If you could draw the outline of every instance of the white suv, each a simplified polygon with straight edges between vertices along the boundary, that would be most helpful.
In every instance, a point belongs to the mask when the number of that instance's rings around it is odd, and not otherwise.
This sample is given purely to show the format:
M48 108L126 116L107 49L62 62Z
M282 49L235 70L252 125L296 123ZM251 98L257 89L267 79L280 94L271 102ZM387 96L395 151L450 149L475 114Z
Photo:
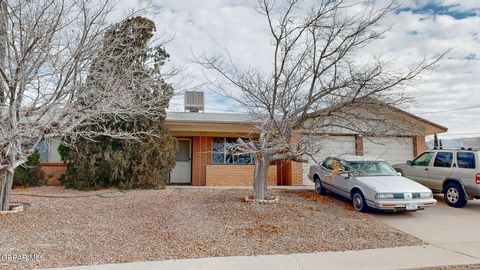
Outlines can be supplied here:
M480 151L468 149L452 150L444 149L438 150L428 150L420 155L412 161L409 161L405 164L396 164L392 166L406 177L418 182L428 187L435 192L440 192L444 194L444 199L448 205L459 208L465 206L468 199L480 199Z

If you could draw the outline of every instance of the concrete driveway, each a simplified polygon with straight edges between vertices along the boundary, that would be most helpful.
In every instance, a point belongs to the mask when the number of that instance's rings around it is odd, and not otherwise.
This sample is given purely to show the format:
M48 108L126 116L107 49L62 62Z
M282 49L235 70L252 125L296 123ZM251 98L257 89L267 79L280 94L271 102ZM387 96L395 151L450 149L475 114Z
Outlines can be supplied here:
M442 195L434 195L438 202L437 206L422 211L403 213L390 214L378 213L372 214L387 224L397 229L414 236L432 245L450 250L477 258L480 258L480 200L469 201L466 207L460 209L449 207L444 201Z

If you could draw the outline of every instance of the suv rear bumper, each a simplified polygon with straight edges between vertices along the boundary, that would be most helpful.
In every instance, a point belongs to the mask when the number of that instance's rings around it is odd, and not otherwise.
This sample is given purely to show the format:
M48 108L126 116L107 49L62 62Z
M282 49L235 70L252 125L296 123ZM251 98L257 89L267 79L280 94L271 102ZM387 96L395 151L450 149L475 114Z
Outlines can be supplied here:
M476 184L472 185L469 185L465 186L465 190L467 194L470 199L473 198L479 198L480 196L480 184Z

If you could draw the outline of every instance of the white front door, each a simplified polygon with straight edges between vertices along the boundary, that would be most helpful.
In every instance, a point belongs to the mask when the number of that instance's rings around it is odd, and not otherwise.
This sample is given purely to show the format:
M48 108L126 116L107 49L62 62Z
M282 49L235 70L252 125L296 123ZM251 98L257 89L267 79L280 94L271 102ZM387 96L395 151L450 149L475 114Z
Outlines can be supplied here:
M185 138L178 138L178 151L176 154L176 164L175 166L170 174L170 179L169 183L174 184L191 184L191 139Z

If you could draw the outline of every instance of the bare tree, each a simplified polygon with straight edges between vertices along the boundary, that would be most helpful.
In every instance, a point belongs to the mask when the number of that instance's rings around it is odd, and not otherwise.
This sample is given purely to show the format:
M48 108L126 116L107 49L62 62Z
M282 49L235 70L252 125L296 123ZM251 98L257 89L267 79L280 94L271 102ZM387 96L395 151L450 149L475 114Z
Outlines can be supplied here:
M118 41L101 42L110 30L108 22L114 3L109 0L40 0L36 1L22 0L12 0L0 2L0 182L0 210L8 210L14 170L17 166L23 165L42 140L54 137L87 138L93 139L100 135L123 139L138 139L149 131L133 132L126 132L114 125L140 116L152 119L164 119L166 112L162 109L167 106L172 94L171 90L159 91L157 83L161 80L159 72L157 77L149 76L145 68L131 60L140 55L148 55L148 48L137 46L129 50L106 46L125 46L120 36ZM115 63L127 71L118 76L118 69L105 63ZM151 31L153 26L147 23L138 32ZM109 52L108 61L100 61L97 55L102 52L102 59L106 59L105 52ZM105 116L108 116L109 124L105 124ZM110 33L109 38L115 37Z
M433 67L443 55L422 60L400 72L389 67L389 62L377 56L362 64L358 59L361 48L382 37L388 28L381 25L382 19L395 9L395 1L390 2L385 6L377 7L373 0L354 4L336 0L322 0L306 12L304 2L297 0L276 1L272 0L258 0L257 10L266 17L270 31L273 54L271 73L256 69L240 70L232 62L230 57L214 56L196 56L196 62L219 75L219 80L211 81L223 94L232 98L241 105L249 110L252 115L262 121L256 126L259 136L250 140L239 139L234 148L236 153L252 153L255 157L254 184L254 199L268 199L267 188L267 178L268 168L271 162L282 159L300 161L318 151L312 143L318 134L324 134L333 129L341 129L363 134L384 134L390 132L405 133L411 126L388 125L386 120L392 105L397 105L405 102L409 99L400 88L423 72ZM232 94L232 87L238 89L237 94Z

